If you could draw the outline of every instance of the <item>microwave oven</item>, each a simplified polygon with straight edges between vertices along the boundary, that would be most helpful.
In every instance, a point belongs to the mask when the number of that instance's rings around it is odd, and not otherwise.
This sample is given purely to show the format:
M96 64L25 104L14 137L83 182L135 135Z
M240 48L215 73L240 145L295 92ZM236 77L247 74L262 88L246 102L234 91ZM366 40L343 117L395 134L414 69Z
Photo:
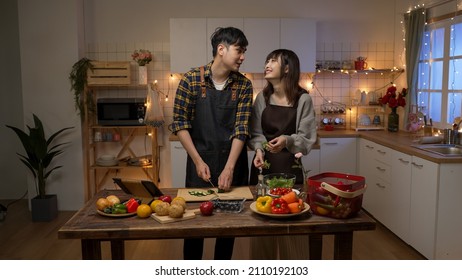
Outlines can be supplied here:
M97 119L98 125L109 126L131 126L144 125L144 119L146 111L146 98L101 98L97 100Z

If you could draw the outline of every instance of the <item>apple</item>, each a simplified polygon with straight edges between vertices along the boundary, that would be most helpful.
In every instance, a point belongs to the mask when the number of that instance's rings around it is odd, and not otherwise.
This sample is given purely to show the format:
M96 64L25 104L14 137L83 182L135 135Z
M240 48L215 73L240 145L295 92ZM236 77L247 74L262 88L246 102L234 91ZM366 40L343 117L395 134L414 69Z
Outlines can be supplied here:
M159 199L170 204L172 201L172 197L169 195L163 195L159 197Z
M204 202L203 201L200 205L200 208L201 214L205 216L209 216L213 214L214 204L212 202L208 201Z

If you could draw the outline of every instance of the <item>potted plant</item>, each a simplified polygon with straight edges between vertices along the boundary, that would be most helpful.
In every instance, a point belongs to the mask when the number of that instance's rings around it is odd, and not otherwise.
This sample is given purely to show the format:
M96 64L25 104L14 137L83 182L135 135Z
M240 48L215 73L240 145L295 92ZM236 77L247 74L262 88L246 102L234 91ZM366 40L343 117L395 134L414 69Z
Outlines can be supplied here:
M71 89L74 93L74 99L75 107L82 119L84 115L83 110L84 112L84 106L82 98L87 82L87 72L90 68L93 72L93 65L90 59L84 57L78 61L72 66L72 70L69 75L69 79L71 83ZM92 99L90 98L86 101L90 103L87 107L92 111L94 107L92 103L91 105Z
M28 127L29 134L16 127L5 125L14 131L18 136L26 152L26 155L18 153L20 159L30 170L34 177L37 195L31 201L32 221L49 221L55 218L57 214L57 199L56 195L46 195L46 181L52 172L62 167L62 166L49 167L55 157L64 152L58 148L68 143L63 143L52 145L53 140L58 136L65 131L74 127L68 127L61 129L53 134L47 139L45 135L42 122L34 113L33 115L35 127Z

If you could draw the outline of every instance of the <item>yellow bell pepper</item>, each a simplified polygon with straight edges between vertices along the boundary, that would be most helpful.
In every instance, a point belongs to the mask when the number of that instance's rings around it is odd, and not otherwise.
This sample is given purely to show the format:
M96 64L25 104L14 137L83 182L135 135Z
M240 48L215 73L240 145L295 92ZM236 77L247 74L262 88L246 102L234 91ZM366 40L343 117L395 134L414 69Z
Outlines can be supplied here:
M259 212L267 213L271 213L271 207L272 197L268 196L261 196L263 197L258 197L256 203L256 207Z

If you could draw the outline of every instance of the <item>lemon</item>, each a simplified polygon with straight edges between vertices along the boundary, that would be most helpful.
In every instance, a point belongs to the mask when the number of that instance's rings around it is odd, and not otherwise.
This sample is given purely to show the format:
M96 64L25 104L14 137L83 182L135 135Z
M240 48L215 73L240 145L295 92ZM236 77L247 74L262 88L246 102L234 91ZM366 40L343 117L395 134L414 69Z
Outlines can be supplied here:
M318 206L317 205L316 210L319 213L317 214L323 215L327 215L331 212L330 211L322 207Z
M163 202L163 201L159 199L155 199L157 200L152 201L150 205L152 212L155 212L155 207L159 202Z
M137 211L137 216L141 218L145 218L149 217L152 213L152 210L150 206L146 204L142 204L138 206Z

